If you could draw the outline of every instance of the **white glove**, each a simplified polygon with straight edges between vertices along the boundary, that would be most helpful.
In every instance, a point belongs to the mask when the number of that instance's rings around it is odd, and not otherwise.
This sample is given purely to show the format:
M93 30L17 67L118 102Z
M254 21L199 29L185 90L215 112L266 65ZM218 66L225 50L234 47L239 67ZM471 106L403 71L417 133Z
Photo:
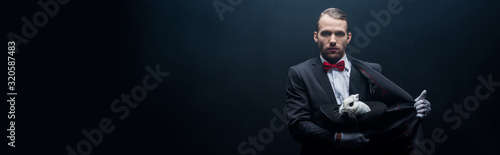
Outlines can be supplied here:
M417 111L417 117L422 118L426 116L430 113L431 109L431 105L429 101L425 99L425 98L427 94L426 90L422 90L424 91L415 99L416 104L415 102L414 106Z

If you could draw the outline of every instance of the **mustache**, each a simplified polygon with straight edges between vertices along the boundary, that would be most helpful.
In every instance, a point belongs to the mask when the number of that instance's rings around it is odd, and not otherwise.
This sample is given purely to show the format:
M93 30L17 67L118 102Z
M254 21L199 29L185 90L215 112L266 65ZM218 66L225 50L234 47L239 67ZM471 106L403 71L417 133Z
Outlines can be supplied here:
M332 49L339 49L340 51L340 47L335 47L337 46L333 47L328 47L324 48L327 50Z

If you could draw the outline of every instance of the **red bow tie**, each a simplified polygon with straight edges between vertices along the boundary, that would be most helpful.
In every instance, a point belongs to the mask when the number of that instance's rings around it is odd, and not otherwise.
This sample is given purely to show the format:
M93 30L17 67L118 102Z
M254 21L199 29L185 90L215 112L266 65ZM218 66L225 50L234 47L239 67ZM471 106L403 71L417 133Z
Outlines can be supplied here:
M331 64L326 61L323 64L323 68L325 72L327 72L331 69L333 68L337 68L339 71L343 71L345 68L345 64L343 59L342 61L341 61L336 64Z

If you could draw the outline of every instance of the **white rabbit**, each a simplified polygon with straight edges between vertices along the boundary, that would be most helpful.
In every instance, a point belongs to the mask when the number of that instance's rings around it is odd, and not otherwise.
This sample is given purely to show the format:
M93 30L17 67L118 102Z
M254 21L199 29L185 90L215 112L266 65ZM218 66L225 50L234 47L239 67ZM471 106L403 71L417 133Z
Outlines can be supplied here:
M343 103L340 107L339 109L339 113L342 115L344 113L353 114L354 116L358 116L366 113L371 111L370 107L363 102L359 101L359 94L354 94L352 95L351 95L345 99L344 99Z

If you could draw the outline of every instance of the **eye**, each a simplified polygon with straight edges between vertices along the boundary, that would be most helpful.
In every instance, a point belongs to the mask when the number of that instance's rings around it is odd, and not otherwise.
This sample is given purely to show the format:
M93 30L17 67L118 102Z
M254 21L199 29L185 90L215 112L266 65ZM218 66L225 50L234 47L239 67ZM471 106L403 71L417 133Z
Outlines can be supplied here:
M353 102L349 103L349 106L352 107L353 106Z
M335 35L340 37L345 35L345 33L343 32L336 32Z
M331 35L332 33L328 31L323 31L322 33L321 31L321 35L326 37Z

